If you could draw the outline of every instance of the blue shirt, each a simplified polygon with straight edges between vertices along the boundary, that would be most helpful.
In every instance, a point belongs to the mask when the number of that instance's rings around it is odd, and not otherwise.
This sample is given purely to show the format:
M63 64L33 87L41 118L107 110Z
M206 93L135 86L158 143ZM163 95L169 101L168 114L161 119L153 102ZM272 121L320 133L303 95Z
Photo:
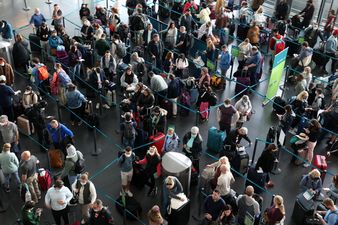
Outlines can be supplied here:
M262 65L261 60L262 57L260 52L258 50L257 53L256 53L249 58L248 59L246 63L246 65L254 64L256 65L256 69L255 73L260 73Z
M37 27L41 26L43 22L46 22L46 20L44 16L40 13L40 14L37 15L37 14L32 15L30 22L30 24L34 24L35 27Z
M0 107L10 107L12 104L12 98L14 94L15 94L13 89L11 87L4 84L1 84L0 87Z
M323 219L325 220L328 225L337 225L338 223L338 209L335 210L337 211L334 211L328 210L326 214Z
M12 25L5 21L0 21L6 24L5 25L3 28L0 28L0 33L2 33L2 38L7 39L13 39L14 34L13 31Z
M231 57L229 52L227 50L226 52L222 51L220 55L220 57L219 66L221 70L225 70L229 69L231 61Z
M53 143L61 143L67 136L70 137L74 137L74 136L73 132L64 125L60 123L57 129L52 128L50 124L47 125L48 132L49 132ZM60 139L61 137L61 141Z
M211 215L212 217L212 221L215 221L218 217L224 208L225 207L225 203L223 199L221 198L217 201L215 202L210 194L205 200L204 205L204 213L207 213Z
M63 87L67 87L68 84L71 83L71 80L69 76L65 71L61 70L58 74L59 82L60 86Z
M85 96L79 91L78 90L74 90L66 93L67 100L67 104L69 108L74 109L81 107L83 102L87 101L86 100Z

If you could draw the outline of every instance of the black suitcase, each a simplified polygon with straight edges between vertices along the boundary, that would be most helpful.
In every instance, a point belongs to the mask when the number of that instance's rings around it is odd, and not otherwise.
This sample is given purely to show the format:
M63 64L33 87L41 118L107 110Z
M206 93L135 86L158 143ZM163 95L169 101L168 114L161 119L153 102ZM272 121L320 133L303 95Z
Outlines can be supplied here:
M232 165L234 170L236 171L234 174L234 175L239 176L239 174L237 173L244 174L248 171L249 163L249 156L247 152L245 151L237 151L236 155L235 156L231 161L231 165Z
M142 211L142 209L141 205L135 198L131 197L125 196L125 201L126 207L125 205L126 213L126 219L131 220L137 220L137 219L140 215ZM124 207L122 201L122 196L119 196L116 201L115 205L118 212L122 215L124 215Z
M168 225L184 225L188 224L190 217L190 200L188 200L188 202L178 209L171 209L171 213L168 216Z
M142 159L145 156L148 149L148 145L147 145L149 137L148 138L148 133L142 129L137 128L136 131L136 135L134 145L135 149L134 151L137 156Z
M244 41L246 39L249 28L249 26L245 25L238 25L237 30L237 39L241 39L239 40Z
M40 39L37 35L32 33L33 34L29 34L29 40L31 52L35 54L41 54L41 50Z
M266 181L267 174L263 172L261 173L258 172L255 167L250 167L247 174L247 177L246 181L245 186L249 186L250 185L254 187L255 189L255 193L259 194L263 192Z
M292 216L293 221L297 223L295 224L305 224L307 218L312 216L314 212L314 202L311 198L311 200L306 200L302 193L298 195L297 195L293 211Z
M131 182L132 186L133 185L139 189L142 189L144 186L146 181L146 177L147 177L144 171L144 170L141 165L135 164L133 166L133 174Z

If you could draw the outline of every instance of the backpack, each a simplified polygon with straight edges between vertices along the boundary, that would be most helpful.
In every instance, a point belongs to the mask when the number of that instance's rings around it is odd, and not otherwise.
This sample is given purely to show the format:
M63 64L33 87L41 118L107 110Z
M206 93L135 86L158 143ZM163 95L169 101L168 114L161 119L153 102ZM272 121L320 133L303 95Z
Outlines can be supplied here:
M275 49L275 54L277 54L285 49L285 43L283 39L282 40L282 36L280 39L278 39L275 37L272 38L275 40L274 51Z
M123 137L129 140L134 139L136 135L136 131L134 127L132 122L125 122L124 125L124 130Z
M84 162L86 161L84 159L79 157L79 154L76 155L78 155L78 159L75 163L74 167L74 171L76 174L80 174L84 172L85 168Z
M216 94L212 92L210 95L209 100L209 105L211 106L215 106L217 103L217 99L218 101Z
M37 68L38 72L38 78L40 81L44 81L44 80L48 79L49 75L48 71L46 66L41 66Z
M132 25L135 31L144 30L146 27L146 22L143 16L141 15L138 15L134 16L131 22Z
M42 168L41 167L38 171L38 183L40 187L40 188L42 191L46 191L51 187L52 181L50 174L48 171Z
M125 43L121 42L116 44L115 42L116 47L116 51L115 51L117 56L120 58L122 58L126 56L127 54Z

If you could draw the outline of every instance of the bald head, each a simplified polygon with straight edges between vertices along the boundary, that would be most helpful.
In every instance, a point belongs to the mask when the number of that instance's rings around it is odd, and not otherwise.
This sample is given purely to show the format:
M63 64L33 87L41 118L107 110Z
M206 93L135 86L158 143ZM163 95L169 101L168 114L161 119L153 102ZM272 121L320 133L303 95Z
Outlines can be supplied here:
M31 155L30 151L24 151L23 153L22 151L21 158L24 162L25 161L29 160Z
M250 186L247 186L245 190L245 194L247 194L249 196L253 196L254 192L254 190L253 186L249 185Z

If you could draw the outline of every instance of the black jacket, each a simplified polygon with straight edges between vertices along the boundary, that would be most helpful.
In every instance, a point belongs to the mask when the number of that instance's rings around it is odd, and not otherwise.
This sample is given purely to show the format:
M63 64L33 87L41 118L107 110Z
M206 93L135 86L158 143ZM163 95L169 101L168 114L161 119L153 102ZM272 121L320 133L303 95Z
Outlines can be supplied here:
M28 42L24 40L20 42L15 42L13 46L13 53L12 51L15 66L27 65L26 64L30 58L30 52L28 48Z
M156 58L157 59L161 60L163 53L163 42L160 40L157 45L153 40L149 42L148 47L148 51L151 57L152 56L154 55Z
M273 170L274 160L275 162L276 156L274 153L274 152L264 150L258 160L256 166L256 170L258 170L260 166L265 173L270 172Z
M98 79L97 75L95 71L93 71L89 76L88 82L91 86L97 90L99 89L98 83ZM107 79L104 72L103 71L102 69L100 72L100 76L102 84L103 85L104 85L103 82Z
M198 158L199 153L202 152L202 139L200 135L197 135L197 136L194 140L192 147L189 151L192 153L193 158ZM191 132L189 131L183 138L183 145L186 145L190 139L191 137ZM183 152L187 152L186 149L183 149Z

